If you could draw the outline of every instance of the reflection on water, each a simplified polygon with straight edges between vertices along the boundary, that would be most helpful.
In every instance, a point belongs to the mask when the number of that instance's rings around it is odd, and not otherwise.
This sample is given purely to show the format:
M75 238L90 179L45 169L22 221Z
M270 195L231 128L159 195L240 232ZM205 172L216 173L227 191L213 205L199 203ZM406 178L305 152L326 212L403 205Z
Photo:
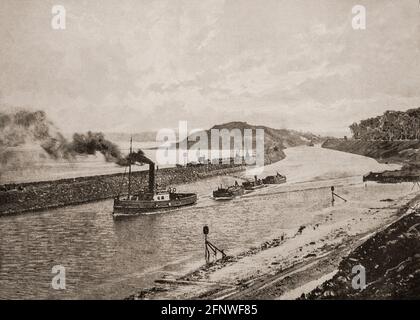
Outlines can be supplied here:
M199 200L196 206L180 209L175 211L114 221L111 216L112 204L111 200L36 213L0 218L0 298L123 298L143 287L150 286L159 275L170 272L179 273L204 262L202 226L207 223L210 228L210 240L231 254L239 252L280 235L284 230L297 228L303 224L319 220L323 209L330 205L329 181L279 185L261 189L230 202L214 202L210 197L211 191L220 183L230 183L235 179L231 177L218 177L178 187L178 190L199 192ZM369 194L374 197L395 193L395 186L374 185L366 191L360 182L360 174L365 173L366 168L362 166L359 176L343 178L347 172L341 171L335 185L347 185L338 191L352 190L346 197L356 199ZM306 167L304 158L311 159L308 180L324 175L330 178L326 173L315 170L310 156L302 157L309 152L313 157L313 148L288 149L291 160L300 158L300 166L296 169L296 159L293 166L301 176ZM51 289L51 270L54 265L63 265L66 269L66 290L60 291ZM329 173L339 171L343 164L333 163L337 157L329 157ZM288 176L293 174L292 169L287 169L288 162L266 169L288 171ZM370 159L359 157L358 162L374 167L379 165ZM325 160L325 154L334 152L324 149L320 153ZM347 157L354 162L353 156L340 153L340 157ZM401 192L406 192L405 187L401 186ZM356 173L353 167L350 176Z

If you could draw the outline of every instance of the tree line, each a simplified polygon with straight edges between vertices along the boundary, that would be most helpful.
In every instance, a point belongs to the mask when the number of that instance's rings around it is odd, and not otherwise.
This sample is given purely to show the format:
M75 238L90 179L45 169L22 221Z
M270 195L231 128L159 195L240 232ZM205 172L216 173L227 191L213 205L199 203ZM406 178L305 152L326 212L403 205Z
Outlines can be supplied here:
M362 120L358 123L354 123L349 126L354 139L365 140L381 140L385 141L402 140L416 140L420 139L420 108L413 109L410 109L406 111L386 111L383 115Z

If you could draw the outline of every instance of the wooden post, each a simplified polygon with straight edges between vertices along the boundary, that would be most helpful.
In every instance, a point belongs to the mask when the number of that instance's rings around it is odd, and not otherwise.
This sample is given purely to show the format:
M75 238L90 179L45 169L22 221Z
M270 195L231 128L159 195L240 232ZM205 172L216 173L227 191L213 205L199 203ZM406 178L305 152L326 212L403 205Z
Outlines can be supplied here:
M207 235L205 235L205 258L206 264L208 264L210 259L210 255L208 247Z
M206 224L203 228L203 232L205 240L205 258L206 264L208 264L210 259L210 255L208 247L208 243L207 236L209 232L209 229L207 225Z
M220 252L222 256L222 258L225 258L226 256L225 252L217 247L209 241L207 240L207 236L209 232L209 229L207 225L206 224L203 228L203 232L205 241L205 257L206 263L207 265L210 261L210 249L213 253L215 262L217 259L217 252Z
M132 137L130 137L130 142L129 159L129 165L128 182L128 200L130 200L131 194L131 171L132 173L131 166L132 148Z

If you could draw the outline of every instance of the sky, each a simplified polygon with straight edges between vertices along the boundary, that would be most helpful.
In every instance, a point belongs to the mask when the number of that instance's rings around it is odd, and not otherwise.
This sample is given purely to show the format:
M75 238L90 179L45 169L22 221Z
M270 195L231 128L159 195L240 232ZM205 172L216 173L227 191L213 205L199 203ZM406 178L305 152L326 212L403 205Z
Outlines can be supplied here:
M108 132L137 132L177 127L180 120L187 120L189 129L208 128L216 124L235 121L335 135L347 134L350 123L391 110L403 110L420 106L420 6L418 0L316 0L99 0L19 0L1 0L0 6L0 108L6 111L21 108L45 111L56 125L65 132L96 130ZM51 27L52 5L63 5L66 10L66 30L55 30ZM352 7L359 4L366 6L366 30L352 29Z

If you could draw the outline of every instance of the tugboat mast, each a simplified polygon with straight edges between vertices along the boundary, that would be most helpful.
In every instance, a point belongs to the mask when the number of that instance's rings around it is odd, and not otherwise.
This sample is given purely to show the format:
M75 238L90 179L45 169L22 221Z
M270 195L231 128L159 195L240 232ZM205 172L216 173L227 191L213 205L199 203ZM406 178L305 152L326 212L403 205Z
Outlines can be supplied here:
M128 199L130 199L131 191L131 164L132 148L132 137L130 137L130 144L129 159L129 164L128 181Z

